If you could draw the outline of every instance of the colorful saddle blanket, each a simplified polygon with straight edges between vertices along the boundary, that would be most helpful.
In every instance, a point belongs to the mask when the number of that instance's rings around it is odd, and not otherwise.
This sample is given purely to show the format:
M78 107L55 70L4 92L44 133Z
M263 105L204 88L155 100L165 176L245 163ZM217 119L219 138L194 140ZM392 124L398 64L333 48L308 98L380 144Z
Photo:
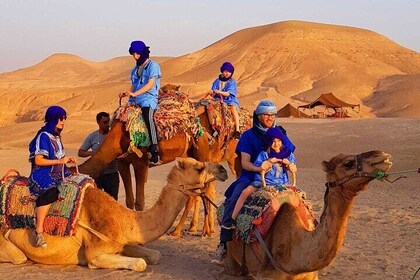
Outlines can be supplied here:
M247 244L255 241L256 239L253 232L253 228L256 227L264 239L267 235L274 220L283 203L290 203L295 206L307 230L310 231L314 230L317 223L311 205L304 197L304 193L294 186L284 185L287 190L279 191L272 186L268 186L260 189L247 199L236 220L236 234ZM224 204L222 204L217 213L219 224L221 223L223 212Z
M157 128L158 136L159 140L167 140L179 133L185 133L191 137L196 137L204 135L198 119L195 115L195 109L192 103L186 94L175 90L165 92L163 91L159 91L158 104L158 109L155 113L154 118ZM126 123L126 128L130 135L131 141L133 141L136 147L146 147L150 145L150 137L139 107L134 105L125 105L119 107L114 114L114 118Z
M94 180L87 175L81 174L76 174L66 178L58 188L60 193L57 201L52 204L49 213L44 222L44 232L52 235L65 236L74 236L80 217L81 207L86 189L92 187L96 187ZM28 186L28 178L25 177L19 176L10 176L0 182L0 223L3 228L14 229L26 228L27 229L35 228L35 204L36 196L30 194Z
M227 104L214 99L203 99L196 103L196 109L200 106L205 106L209 113L210 123L212 127L213 131L217 131L216 135L220 139L228 139L233 134L234 130L234 122L232 114ZM240 131L241 133L248 129L252 127L252 120L250 112L244 108L240 108L239 112L240 122Z

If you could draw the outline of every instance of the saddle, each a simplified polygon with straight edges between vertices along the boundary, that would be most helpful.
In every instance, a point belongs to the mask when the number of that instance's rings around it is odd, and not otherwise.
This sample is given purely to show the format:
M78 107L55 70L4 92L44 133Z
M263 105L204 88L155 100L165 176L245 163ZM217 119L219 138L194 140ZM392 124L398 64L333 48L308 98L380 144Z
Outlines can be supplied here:
M167 140L180 133L185 133L188 137L192 137L196 138L203 135L203 131L198 119L195 115L195 109L192 102L188 98L187 94L174 90L168 91L159 91L158 108L155 113L154 118L157 129L157 132L159 140ZM141 108L136 105L130 105L126 104L119 107L114 114L113 119L118 119L126 124L126 129L130 135L130 139L136 147L148 147L151 143L149 134L145 123L141 113Z
M81 207L86 189L96 187L95 181L87 175L81 174L74 174L67 178L62 182L58 188L60 193L57 201L52 204L48 214L44 222L44 231L50 235L65 236L74 236L76 232L77 227L80 217ZM35 206L36 196L32 195L29 190L27 177L20 176L18 172L14 171L17 175L7 175L0 180L0 226L5 229L31 229L35 228Z
M276 217L279 210L284 203L290 203L296 207L298 212L308 231L313 231L317 224L311 204L307 201L303 192L302 192L296 187L289 185L283 185L286 190L280 191L271 186L267 186L260 189L247 199L236 220L236 229L237 237L242 239L243 242L247 244L251 243L257 240L253 232L253 228L256 227L263 239L266 237ZM219 224L221 224L224 208L224 204L222 204L217 213Z
M197 102L195 106L197 108L200 106L205 106L209 119L211 127L213 131L212 135L213 137L226 140L226 141L230 139L234 131L235 127L232 114L227 104L214 99L208 99L204 98ZM252 121L250 112L244 108L241 107L239 111L240 122L240 131L241 133L248 129L252 127Z

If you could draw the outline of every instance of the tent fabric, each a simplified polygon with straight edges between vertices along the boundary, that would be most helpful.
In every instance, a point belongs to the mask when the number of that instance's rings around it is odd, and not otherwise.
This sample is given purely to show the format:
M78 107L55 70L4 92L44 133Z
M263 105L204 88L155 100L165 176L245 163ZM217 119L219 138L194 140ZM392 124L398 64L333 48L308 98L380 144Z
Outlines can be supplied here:
M352 108L360 106L360 104L353 104L347 103L339 99L331 93L326 93L328 94L322 94L314 101L306 105L302 105L297 108L306 108L311 109L315 107L320 105L324 105L327 107L333 108L352 107Z
M309 118L309 115L306 114L302 112L299 112L298 109L289 103L288 104L284 106L284 107L277 111L277 117L282 118L292 117L301 118Z

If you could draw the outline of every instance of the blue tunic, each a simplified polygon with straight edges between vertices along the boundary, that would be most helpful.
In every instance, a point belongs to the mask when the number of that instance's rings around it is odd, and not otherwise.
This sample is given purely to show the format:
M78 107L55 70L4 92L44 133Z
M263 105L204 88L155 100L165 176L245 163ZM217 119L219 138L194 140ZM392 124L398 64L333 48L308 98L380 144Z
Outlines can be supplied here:
M240 107L237 96L237 85L235 80L231 78L227 82L223 82L219 79L217 79L213 82L211 90L220 90L224 92L229 92L229 96L223 96L223 102L230 106L236 106L237 108L241 108ZM213 98L220 100L220 98L219 94L215 94Z
M278 187L289 182L288 173L283 164L273 164L271 169L265 174L265 180L267 185ZM255 166L261 166L263 162L269 159L268 153L263 150L258 156L254 163ZM255 173L255 181L251 183L252 186L257 187L262 187L262 179L260 173ZM295 164L296 162L295 156L291 153L287 158L290 162Z
M30 146L30 155L29 160L32 164L32 168L29 180L29 184L30 192L35 195L40 195L49 189L58 186L62 180L62 171L63 165L61 164L50 166L39 166L35 164L35 156L40 155L44 156L44 158L52 160L57 159L62 159L65 155L65 151L59 136L55 136L43 130L37 137L35 141L35 145ZM70 176L64 164L64 176L66 177Z
M155 110L157 108L158 98L158 94L160 87L161 72L160 67L155 61L149 60L144 66L142 70L137 66L134 67L131 72L131 80L134 92L144 87L148 82L150 78L155 78L154 84L150 90L144 93L134 97L130 97L129 101L131 105L134 103L141 107L149 107Z

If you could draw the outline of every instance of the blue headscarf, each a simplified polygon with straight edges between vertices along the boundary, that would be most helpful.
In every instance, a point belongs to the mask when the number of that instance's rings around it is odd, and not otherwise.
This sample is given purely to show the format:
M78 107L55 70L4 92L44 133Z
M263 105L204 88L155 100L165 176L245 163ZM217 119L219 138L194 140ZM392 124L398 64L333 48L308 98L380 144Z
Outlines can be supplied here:
M149 47L147 47L143 41L133 41L130 46L129 51L129 52L132 56L135 52L136 53L140 55L140 57L136 62L137 66L141 66L149 57L150 56L150 52Z
M286 135L284 135L282 131L278 128L277 127L273 127L268 129L266 133L263 137L262 146L263 144L263 149L268 152L269 159L274 157L279 159L283 159L288 157L290 156L292 152L289 147L285 146L287 145L285 144L290 142ZM273 143L275 138L280 139L282 143L282 147L279 153L271 149L269 149Z
M234 72L234 68L232 64L229 62L224 62L220 69L220 72L222 72L226 70L231 73L230 77L227 78L222 75L224 74L220 74L219 76L219 80L222 80L220 81L225 82L232 78Z
M222 72L226 70L229 72L233 75L234 71L234 69L233 65L229 62L224 62L221 67L220 70L220 72L224 73Z
M275 114L277 113L277 109L274 103L270 101L266 100L262 100L258 105L256 109L253 114L253 125L252 129L256 135L262 138L266 133L269 128L264 128L261 124L259 120L258 116L262 114ZM282 140L284 146L292 152L294 152L296 147L294 145L287 136L284 128L280 126L277 127L277 128L281 130L285 137L284 141ZM272 127L276 127L276 122L275 120Z
M261 136L265 134L267 130L267 128L262 127L262 126L259 120L258 115L264 114L275 114L277 113L277 109L273 102L266 100L264 100L259 103L256 109L253 114L253 129L257 134ZM275 122L274 120L273 126L275 126Z
M55 129L58 123L59 119L67 116L66 112L62 107L58 106L52 106L47 109L44 120L45 124L37 133L36 135L30 143L29 146L29 150L31 151L35 151L36 140L39 134L45 131L55 136L59 136L61 132L61 130L57 132Z

